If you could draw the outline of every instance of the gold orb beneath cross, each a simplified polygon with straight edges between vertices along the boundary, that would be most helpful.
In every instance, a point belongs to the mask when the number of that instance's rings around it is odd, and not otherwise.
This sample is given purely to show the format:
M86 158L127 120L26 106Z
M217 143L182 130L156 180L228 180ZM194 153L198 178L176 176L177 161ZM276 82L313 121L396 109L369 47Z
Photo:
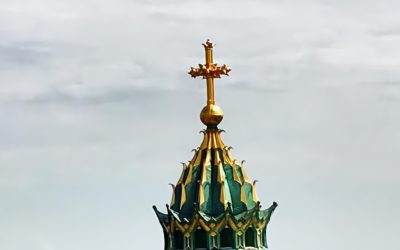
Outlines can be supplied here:
M203 108L200 114L200 119L202 122L204 124L208 126L216 126L222 121L223 117L223 113L222 109L218 106L213 104L209 104Z

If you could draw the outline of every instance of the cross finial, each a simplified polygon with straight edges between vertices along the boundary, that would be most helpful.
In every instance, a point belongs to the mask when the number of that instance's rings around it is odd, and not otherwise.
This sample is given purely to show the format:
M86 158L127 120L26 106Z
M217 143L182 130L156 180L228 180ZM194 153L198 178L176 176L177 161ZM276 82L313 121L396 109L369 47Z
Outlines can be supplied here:
M219 66L213 63L213 52L212 50L215 45L209 38L203 45L205 49L206 64L199 64L198 68L191 67L189 74L194 78L201 76L207 80L207 104L215 104L214 93L214 78L219 78L223 75L227 75L232 70L226 65Z
M203 123L208 126L214 126L218 125L221 121L223 117L222 111L219 107L215 105L214 92L214 78L219 78L223 75L227 75L232 70L226 65L219 66L213 63L213 50L212 50L215 45L213 42L208 39L203 45L205 49L206 64L199 64L198 68L191 67L189 74L194 78L200 76L207 81L207 105L203 109L200 115L200 118Z

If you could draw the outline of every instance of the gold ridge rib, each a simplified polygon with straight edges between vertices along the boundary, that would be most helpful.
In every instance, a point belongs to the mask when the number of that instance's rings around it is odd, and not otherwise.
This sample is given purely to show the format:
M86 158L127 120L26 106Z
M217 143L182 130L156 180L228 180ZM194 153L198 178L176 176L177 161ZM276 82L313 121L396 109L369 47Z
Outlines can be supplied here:
M186 190L184 185L182 183L181 185L181 196L180 209L182 208L186 201Z

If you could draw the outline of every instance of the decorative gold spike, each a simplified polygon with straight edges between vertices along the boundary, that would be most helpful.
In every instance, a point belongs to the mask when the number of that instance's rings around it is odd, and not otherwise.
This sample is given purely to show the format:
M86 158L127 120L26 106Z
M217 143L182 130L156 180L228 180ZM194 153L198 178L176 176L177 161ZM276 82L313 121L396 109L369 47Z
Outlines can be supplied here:
M180 177L177 183L177 185L181 184L183 182L183 178L184 176L185 170L183 169Z
M248 177L245 170L244 169L244 164L245 160L244 159L241 163L241 164L240 168L242 173L243 179L243 181L248 183L252 185L252 183Z
M172 188L172 193L171 204L170 202L171 206L175 204L175 190L176 186L174 184L170 183L169 184Z
M184 170L188 167L186 163L182 162L181 163L182 165Z

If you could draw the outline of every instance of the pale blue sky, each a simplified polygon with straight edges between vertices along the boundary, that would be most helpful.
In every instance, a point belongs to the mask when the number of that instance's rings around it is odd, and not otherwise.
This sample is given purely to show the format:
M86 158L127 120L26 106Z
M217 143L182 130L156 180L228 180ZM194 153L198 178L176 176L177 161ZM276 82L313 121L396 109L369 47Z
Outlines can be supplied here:
M171 197L170 182L176 182L182 169L179 162L189 160L202 139L198 131L204 128L197 117L205 102L205 85L203 81L190 79L187 70L204 61L202 43L208 37L216 41L215 62L229 64L232 69L230 77L216 81L216 100L226 114L220 127L228 132L222 135L225 143L234 147L233 154L238 160L246 159L249 178L261 180L257 185L258 194L265 207L275 201L279 203L270 225L268 234L271 250L398 250L400 226L400 52L400 2L394 0L372 1L368 0L240 1L154 1L0 0L0 250L94 250L163 249L162 231L151 207L154 203L162 210Z

